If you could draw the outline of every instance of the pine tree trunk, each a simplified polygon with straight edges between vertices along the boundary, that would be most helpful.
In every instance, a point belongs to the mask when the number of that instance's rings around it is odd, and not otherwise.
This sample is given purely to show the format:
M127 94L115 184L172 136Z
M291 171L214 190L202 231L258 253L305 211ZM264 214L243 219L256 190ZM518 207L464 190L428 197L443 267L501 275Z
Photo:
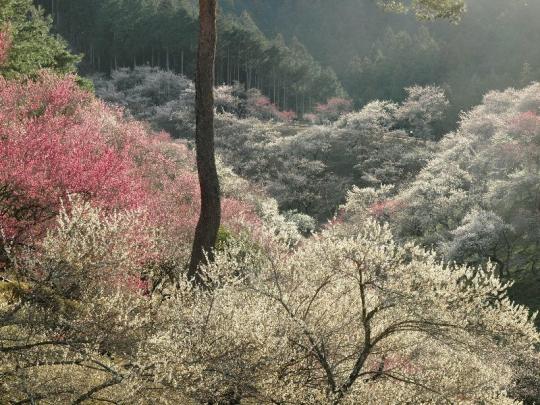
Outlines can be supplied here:
M228 47L227 52L227 84L231 84L230 64L230 51Z
M188 274L188 278L200 286L206 286L199 270L199 265L206 262L205 252L211 261L221 218L220 199L220 189L215 160L214 143L214 98L213 94L216 45L216 0L199 0L200 10L199 17L200 21L199 42L197 61L196 86L196 144L197 164L201 194L201 208L199 220L196 229Z
M273 74L273 103L275 106L276 102L276 74L274 69Z
M182 48L181 53L181 74L184 75L184 51Z
M248 62L247 57L246 56L245 67L245 92L246 90L246 93L250 86L249 79Z

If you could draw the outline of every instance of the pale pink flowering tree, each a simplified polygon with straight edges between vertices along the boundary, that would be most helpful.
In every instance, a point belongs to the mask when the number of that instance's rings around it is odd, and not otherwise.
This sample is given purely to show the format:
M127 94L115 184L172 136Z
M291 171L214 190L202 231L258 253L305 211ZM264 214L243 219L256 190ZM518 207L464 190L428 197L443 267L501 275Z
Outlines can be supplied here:
M289 111L283 111L279 112L279 116L281 119L282 120L286 122L291 122L295 119L297 118L297 114L293 111L291 110L287 110Z
M321 121L325 122L329 121L332 122L337 120L340 116L344 114L352 111L352 101L348 99L340 98L330 98L326 104L317 104L315 110Z

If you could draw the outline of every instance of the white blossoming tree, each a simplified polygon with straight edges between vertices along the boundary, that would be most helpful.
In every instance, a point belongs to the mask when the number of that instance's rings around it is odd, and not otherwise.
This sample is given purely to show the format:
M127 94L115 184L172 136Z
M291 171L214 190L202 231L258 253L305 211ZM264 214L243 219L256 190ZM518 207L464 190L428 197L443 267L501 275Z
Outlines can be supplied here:
M211 340L230 340L230 350L241 341L250 349L233 358L234 366L216 364L210 375L219 375L231 384L229 391L258 403L389 403L417 401L427 402L512 403L504 394L518 377L521 358L535 357L533 346L538 338L527 309L514 304L504 295L508 286L498 280L491 269L484 270L446 266L438 263L433 255L411 245L400 247L394 243L387 228L368 222L356 236L347 238L328 231L315 238L286 259L249 257L240 261L224 255L208 270L214 279L230 274L242 274L247 267L252 273L234 283L224 285L206 306L209 315L207 329L219 331ZM224 335L218 324L225 320L229 322Z
M369 220L353 229L339 224L302 243L295 251L262 233L259 240L234 238L222 245L213 263L204 269L211 290L198 291L184 278L175 286L150 295L143 294L137 284L130 289L129 274L141 274L141 265L123 252L133 250L133 230L142 230L137 214L106 214L85 205L61 216L58 228L50 233L37 253L18 254L24 269L39 269L38 278L27 278L25 282L3 281L0 311L0 402L82 403L86 401L122 403L257 404L452 403L514 404L510 392L524 384L534 385L534 366L539 360L533 346L540 340L527 308L516 305L506 296L507 285L495 276L492 268L483 269L441 265L433 255L414 245L401 246L394 242L388 228ZM150 235L140 247L151 252L156 241Z

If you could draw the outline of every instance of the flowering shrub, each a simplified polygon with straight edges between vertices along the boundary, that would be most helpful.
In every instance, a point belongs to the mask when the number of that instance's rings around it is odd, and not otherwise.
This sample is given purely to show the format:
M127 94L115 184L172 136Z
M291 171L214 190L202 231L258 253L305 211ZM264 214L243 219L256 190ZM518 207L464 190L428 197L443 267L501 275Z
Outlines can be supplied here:
M396 114L400 106L392 102L384 101L374 101L367 104L359 111L342 115L335 124L337 128L344 128L362 131L376 131L380 128L390 129L396 122Z
M42 242L37 245L38 253L38 263L28 266L26 272L33 267L37 270L27 277L43 282L49 283L64 294L71 288L76 288L77 293L88 293L93 289L105 286L118 287L128 286L127 290L137 292L142 290L145 284L140 282L141 270L148 263L157 259L158 251L154 232L141 211L124 211L109 213L102 209L93 207L90 203L81 201L79 196L70 196L66 202L70 203L68 208L62 207L56 220L56 226L48 231Z
M538 209L540 186L540 85L536 83L522 90L511 89L501 92L492 92L486 95L482 104L463 116L457 132L447 135L441 142L437 153L411 184L400 192L396 198L404 205L389 218L399 237L435 247L444 258L474 265L490 262L495 263L500 274L506 278L518 281L512 289L513 296L536 309L540 307L537 294L540 253L539 249L540 237L536 230L540 228L540 217Z
M215 87L215 113L216 150L226 164L238 174L260 187L277 200L282 211L295 210L307 214L322 222L333 216L337 207L343 203L345 191L353 185L369 187L378 184L395 184L399 186L411 180L426 163L434 146L431 142L415 139L416 135L423 134L424 140L434 138L433 123L439 119L446 104L444 93L437 87L417 87L409 89L410 97L404 102L374 101L367 104L359 111L349 112L352 106L350 100L334 98L319 109L325 114L303 114L304 125L293 125L297 118L293 111L281 111L257 89L245 90L241 85ZM156 129L165 130L177 138L192 139L195 131L194 102L194 87L192 82L184 77L149 67L138 67L132 70L124 69L113 72L111 80L96 79L96 93L106 101L125 106L128 112L137 118L148 120ZM337 120L331 125L306 126L309 122L316 124L328 123L330 112Z
M134 69L119 69L112 72L110 80L100 75L92 77L97 95L106 102L126 108L127 113L137 119L148 121L156 130L165 130L176 138L193 138L195 130L195 118L194 114L195 96L195 87L193 82L184 76L150 67L139 66ZM225 91L216 91L218 107L223 94L227 95Z
M399 211L399 209L403 208L403 204L402 201L389 199L389 200L382 201L374 204L370 207L370 211L372 215L376 217L381 218L385 216L390 216L395 213Z
M248 90L247 107L247 111L249 116L263 120L274 120L278 121L283 119L281 113L276 105L272 103L270 99L260 93L260 91L254 89Z
M496 278L492 270L439 264L433 255L413 245L398 246L387 228L368 220L358 226L353 236L345 236L340 224L303 242L294 252L277 243L266 249L254 248L253 241L238 239L227 242L216 254L215 262L203 270L214 289L212 293L196 289L182 276L173 292L146 295L144 282L119 283L123 275L137 274L141 267L131 254L133 242L130 229L144 229L144 220L136 213L109 214L75 200L70 214L62 210L57 228L51 231L37 250L31 250L12 262L34 276L24 284L10 279L0 281L0 357L5 378L0 386L0 401L5 402L37 398L72 403L88 396L109 402L240 403L272 404L286 402L294 404L317 403L323 404L392 403L397 397L406 402L516 404L507 394L516 382L534 387L539 380L533 366L540 360L533 347L540 339L526 308L515 304L505 295L509 286ZM150 237L137 246L152 252L158 239Z
M216 402L233 399L238 402L273 403L279 402L352 404L370 402L391 403L398 397L407 402L435 403L442 399L462 403L514 403L505 394L505 388L522 374L521 360L537 358L531 346L539 338L525 308L513 305L505 296L507 285L500 283L490 270L475 272L465 267L447 267L436 262L433 256L411 245L404 247L397 246L386 228L369 221L363 224L355 237L340 237L333 228L307 241L292 255L276 251L269 258L252 252L244 256L224 252L219 254L214 264L207 269L210 278L223 280L215 294L198 301L200 315L209 314L203 328L190 328L190 349L186 349L183 328L173 327L161 334L149 357L161 367L164 380L179 387L189 387L188 395L198 402ZM197 325L191 311L175 312L173 325ZM213 367L201 367L195 376L186 365L205 359L221 358ZM259 270L239 280L230 275L241 274L245 266ZM495 291L503 292L497 305L489 305ZM199 356L193 354L199 344L205 347ZM178 307L188 308L188 302Z
M217 113L222 113L226 112L234 114L240 114L241 105L240 101L235 94L238 88L234 86L223 85L215 88L214 91L214 107Z
M140 212L125 212L111 213L95 207L77 197L69 199L70 207L61 208L55 228L51 229L42 241L29 249L10 251L14 256L7 273L0 283L0 356L3 374L9 369L9 378L4 374L0 388L0 403L26 396L19 391L19 383L34 385L32 398L49 398L54 402L72 402L103 382L102 378L119 369L112 358L120 355L124 362L133 359L137 351L138 340L154 322L148 315L151 308L144 282L141 278L141 259L156 253L156 245ZM11 328L7 316L10 312L19 327ZM11 366L19 363L23 368Z
M297 118L297 116L295 112L290 110L286 111L283 111L279 112L278 116L279 116L281 120L287 122L291 122Z
M339 98L330 98L326 104L317 104L315 109L317 114L322 122L331 122L335 121L343 114L350 112L352 109L352 101L347 99Z
M493 238L493 232L512 232L518 224L506 227L507 213L496 216L481 210L459 217L468 203L475 173L457 159L465 150L445 149L446 157L433 160L411 186L415 199L406 190L396 198L390 185L377 189L352 189L337 221L309 239L301 239L298 228L310 233L314 226L312 219L295 211L280 216L276 201L250 195L250 186L225 168L219 168L224 187L223 214L224 222L215 261L203 269L212 292L197 290L182 274L198 212L199 191L193 156L184 143L172 143L165 134L152 134L144 125L123 118L121 111L110 109L74 85L73 79L42 75L38 81L21 83L0 82L1 221L8 240L4 247L7 258L0 281L0 360L2 376L0 402L30 402L37 398L48 402L79 403L89 400L110 402L351 404L404 402L514 404L513 398L535 394L540 360L534 348L540 338L527 308L513 303L508 296L509 285L496 277L495 266L447 265L412 243L397 244L388 228L369 217L399 218L404 214L421 217L423 225L448 215L448 207L461 206L451 212L459 226L449 233L456 243L445 245L455 258L471 257L473 248L496 249L506 238ZM366 146L367 125L378 142L403 135L384 124L385 110L373 105L377 118L349 117L341 128L321 126L285 140L274 127L256 120L239 120L230 114L219 114L217 124L230 147L262 149L269 168L276 147L342 156L352 138L358 151ZM464 122L462 127L487 131L482 138L492 140L477 160L466 160L479 170L491 164L506 169L483 190L500 196L515 209L531 209L525 190L536 190L538 160L509 161L498 146L510 142L525 143L535 157L537 140L533 114L511 111L499 121L476 119ZM311 169L309 182L315 182L325 165L305 160L302 167ZM423 199L438 208L422 218ZM494 97L491 104L500 117L504 103Z
M138 119L150 122L156 130L165 130L176 138L193 138L195 128L195 87L193 82L184 76L176 74L172 72L146 66L139 66L133 69L124 68L113 71L110 79L97 75L92 78L96 89L96 94L102 99L110 103L124 107L129 114ZM282 116L277 106L273 103L257 89L246 90L238 83L234 85L224 85L214 88L215 110L218 115L223 113L230 114L242 119L249 117L255 118L265 121L280 121L292 119L290 113Z
M256 99L254 103L255 106L260 107L264 107L269 106L272 104L268 97L262 95Z
M445 111L448 107L449 103L443 90L436 86L414 86L405 89L408 96L396 112L396 117L399 125L413 136L422 139L435 139L435 134L433 130L433 124L441 120L444 116Z
M72 78L58 79L51 76L42 76L39 81L22 84L0 79L0 119L3 124L0 128L0 154L2 165L0 176L0 217L4 231L9 239L20 240L28 236L38 236L45 224L57 214L61 199L72 193L82 194L100 205L114 208L136 208L144 198L145 189L143 182L134 175L134 168L130 161L128 147L117 148L107 140L105 134L104 109L92 100L91 96L79 90Z
M303 115L303 120L311 124L315 124L319 123L319 119L317 115L312 113L307 113Z

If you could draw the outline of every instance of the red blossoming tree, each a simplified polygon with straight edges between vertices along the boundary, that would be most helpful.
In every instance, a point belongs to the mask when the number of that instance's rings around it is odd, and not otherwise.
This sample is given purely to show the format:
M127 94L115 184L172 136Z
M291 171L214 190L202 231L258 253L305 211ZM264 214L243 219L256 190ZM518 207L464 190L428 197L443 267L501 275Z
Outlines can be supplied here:
M188 246L192 238L200 205L200 194L194 156L185 145L171 142L166 134L156 136L140 123L124 120L121 111L110 109L77 86L74 77L60 78L43 73L37 81L17 82L0 79L0 227L7 243L28 244L41 239L54 222L62 204L69 205L69 195L76 194L97 207L110 212L117 210L138 210L142 212L151 228L160 230L162 257L174 255L179 246L183 246L182 260L186 259ZM256 223L252 208L239 201L224 199L222 203L224 221L234 228L239 216Z

